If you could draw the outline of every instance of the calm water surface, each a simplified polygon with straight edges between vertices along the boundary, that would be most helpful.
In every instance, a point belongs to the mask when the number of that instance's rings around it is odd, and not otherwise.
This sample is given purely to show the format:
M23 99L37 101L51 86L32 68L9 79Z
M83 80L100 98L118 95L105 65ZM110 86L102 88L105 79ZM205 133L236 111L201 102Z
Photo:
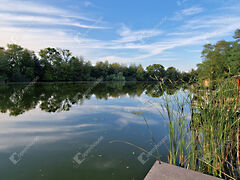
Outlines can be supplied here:
M143 179L146 174L154 163L155 159L146 156L137 148L128 144L120 142L116 142L116 140L129 142L150 151L153 146L150 134L142 115L135 115L134 112L143 112L158 143L168 135L168 129L167 122L161 116L154 106L145 101L158 102L160 97L164 92L160 91L154 84L138 83L102 83L97 85L93 83L40 83L38 84L22 84L0 85L0 92L0 180L7 180L88 180L105 180L112 179L116 180L139 179ZM160 145L159 150L163 161L167 162L168 150L167 151L168 138L166 142ZM176 91L172 89L166 92L172 94ZM154 97L148 95L152 93Z

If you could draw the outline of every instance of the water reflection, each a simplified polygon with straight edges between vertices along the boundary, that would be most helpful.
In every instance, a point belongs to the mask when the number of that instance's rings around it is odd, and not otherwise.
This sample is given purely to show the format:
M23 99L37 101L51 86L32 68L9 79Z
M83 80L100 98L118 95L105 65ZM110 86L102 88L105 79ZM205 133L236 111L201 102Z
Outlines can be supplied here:
M31 85L25 84L12 85L14 84L0 86L0 109L2 113L10 112L8 113L13 116L17 116L25 112L38 107L43 111L52 112L69 111L71 107L75 104L83 104L85 100L90 100L93 95L98 99L103 99L107 100L110 98L118 98L122 96L128 96L130 97L141 96L143 93L153 97L158 97L162 96L164 92L171 95L181 88L181 86L174 85L162 86L158 84L150 83L135 83L115 82L113 83L101 83L96 86L93 86L93 83L78 83L74 84L70 83L41 83Z
M164 90L160 90L159 85L144 83L101 83L94 87L92 83L38 83L26 89L27 84L9 85L0 86L0 108L2 113L0 113L0 179L18 180L35 179L42 179L46 180L59 179L65 180L86 179L143 179L154 161L153 157L143 166L137 157L142 153L140 150L125 144L108 144L113 140L122 140L131 142L150 151L152 149L151 138L145 123L141 116L136 116L132 112L140 111L144 113L155 138L159 141L165 137L168 133L167 122L160 116L158 111L150 104L141 102L140 98L147 99L153 101L158 101L163 92L173 93L166 86ZM73 162L73 158L77 152L85 152L91 144L95 142L101 136L105 137L98 146L93 149L85 161L77 168ZM38 136L38 141L27 151L17 165L12 164L9 158L13 152L19 153ZM166 146L162 146L158 148L161 153L163 161L167 161L168 150ZM181 87L175 87L176 90Z

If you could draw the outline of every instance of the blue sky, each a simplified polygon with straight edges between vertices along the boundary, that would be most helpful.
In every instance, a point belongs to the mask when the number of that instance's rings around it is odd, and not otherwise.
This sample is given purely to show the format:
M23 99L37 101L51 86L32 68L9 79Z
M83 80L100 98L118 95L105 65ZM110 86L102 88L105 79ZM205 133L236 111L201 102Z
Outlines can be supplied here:
M239 0L171 0L167 1L159 0L92 0L88 1L80 0L0 0L0 46L6 47L6 43L16 43L32 50L37 51L46 47L57 47L70 49L75 56L83 56L86 60L90 60L93 64L99 61L119 62L128 65L132 63L148 66L149 64L158 63L168 67L173 66L182 71L187 71L194 67L201 62L201 51L205 43L216 43L219 39L231 40L235 30L240 27L240 4Z

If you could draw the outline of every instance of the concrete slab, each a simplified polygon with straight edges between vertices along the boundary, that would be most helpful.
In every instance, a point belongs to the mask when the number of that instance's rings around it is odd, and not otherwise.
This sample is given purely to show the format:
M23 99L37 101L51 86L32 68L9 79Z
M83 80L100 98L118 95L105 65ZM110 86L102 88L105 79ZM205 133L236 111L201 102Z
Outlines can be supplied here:
M161 162L161 165L157 160L147 175L144 180L219 180L221 179L212 176L206 175L201 173L186 169L166 163Z

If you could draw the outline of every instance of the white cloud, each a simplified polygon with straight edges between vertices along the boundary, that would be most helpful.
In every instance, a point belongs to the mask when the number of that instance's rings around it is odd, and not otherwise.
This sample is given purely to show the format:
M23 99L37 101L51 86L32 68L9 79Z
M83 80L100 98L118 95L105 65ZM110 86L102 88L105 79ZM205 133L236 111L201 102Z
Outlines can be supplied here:
M81 28L92 29L106 29L106 27L97 26L93 25L88 25L79 23L69 18L62 18L48 17L42 16L24 15L19 15L11 13L0 13L0 17L1 23L6 22L10 24L11 22L14 26L14 24L27 24L27 26L39 25L40 22L43 25L58 25L73 26Z
M85 7L89 7L90 6L94 7L94 4L93 3L89 1L85 1L84 4Z
M121 35L121 39L120 39L114 42L124 43L128 42L143 41L144 39L153 37L158 36L164 32L155 29L143 30L137 31L133 31L129 29L129 28L124 25L120 31L119 32L120 37Z
M184 9L177 13L183 17L188 16L188 20L178 21L178 25L168 29L168 31L163 31L162 29L154 28L139 29L135 30L131 29L125 25L121 26L117 32L116 27L112 26L111 33L115 33L113 38L109 36L106 41L103 37L98 38L91 38L89 34L85 32L77 31L72 30L70 26L91 29L97 29L106 28L103 26L96 26L96 23L80 23L70 12L68 15L64 14L65 10L61 10L65 16L49 16L38 14L34 15L24 14L16 14L16 12L0 12L0 46L4 46L8 43L16 43L33 50L37 51L48 46L66 48L71 50L74 55L82 55L94 62L101 60L108 60L112 62L130 63L134 62L137 64L144 60L159 61L177 61L177 57L164 56L168 51L181 47L187 47L193 45L202 45L210 40L232 34L235 29L240 26L240 18L237 14L230 17L222 15L220 18L219 15L197 16L189 16L198 13L203 12L203 8L197 7L191 7L193 8ZM34 25L45 25L38 29L34 27ZM55 10L50 9L50 13L56 13ZM167 21L171 21L170 16ZM60 29L62 25L64 28Z
M198 14L199 14L204 11L204 9L200 7L189 7L191 8L182 9L181 11L177 12L176 13L174 17L170 19L173 20L181 20L185 17L188 16L192 16Z
M73 18L86 21L95 21L97 20L88 17L70 12L65 9L58 8L44 4L40 4L35 2L34 3L32 2L16 0L10 0L12 1L6 0L0 0L0 11L10 12L17 13L29 13L45 15L52 15L56 16L69 18Z
M29 13L45 15L52 15L62 17L74 18L87 21L95 21L94 19L84 16L78 14L74 14L64 9L58 8L44 4L41 4L34 2L35 3L26 1L13 0L9 1L10 0L0 0L0 11L10 12L17 13Z
M178 6L180 6L186 2L188 1L186 0L177 0L176 2Z
M190 7L192 8L184 9L179 13L185 16L189 16L201 13L202 11L203 13L203 8L197 7Z
M27 13L25 12L31 13L48 14L54 15L58 14L62 14L66 13L65 11L57 8L45 5L43 7L43 5L30 2L23 1L11 0L12 1L4 0L0 0L1 5L0 6L0 10L3 11L20 12L22 12Z
M177 1L177 5L180 6L181 6L181 1Z
M93 59L92 62L95 63L101 61L106 61L107 60L109 62L114 62L123 63L127 63L131 62L132 59L130 58L126 58L114 56L104 56L106 57L102 57L95 59Z
M26 29L17 27L8 27L0 28L1 45L5 45L9 43L9 39L18 40L18 43L28 48L35 50L49 46L57 47L68 48L74 52L74 54L83 55L87 57L87 59L100 60L118 61L126 63L149 58L153 56L159 55L166 51L174 48L196 44L203 44L206 40L217 37L220 37L233 32L236 28L240 26L240 18L231 18L231 21L227 18L215 18L213 17L207 21L203 19L197 19L194 21L188 21L187 23L180 27L181 31L175 31L171 34L178 33L178 36L169 37L168 34L163 34L158 31L153 31L152 35L150 30L145 30L133 31L126 28L121 34L120 38L115 40L108 40L108 41L93 39L85 37L81 37L81 34L75 38L71 35L59 29L28 29L26 34ZM144 43L138 42L139 38L141 34L145 38L158 36L160 35L166 37L154 42L145 41ZM195 22L203 27L209 27L208 32L202 30L197 32L188 30L191 26L196 27ZM120 55L116 52L111 51L125 50L125 56ZM129 54L128 50L133 50L133 56ZM138 50L138 53L134 52ZM167 57L163 59L168 59Z
M214 17L216 16L205 16L200 18L187 21L188 22L184 25L182 27L187 30L207 29L220 29L226 27L230 25L237 24L239 24L240 18L240 17L236 16Z

